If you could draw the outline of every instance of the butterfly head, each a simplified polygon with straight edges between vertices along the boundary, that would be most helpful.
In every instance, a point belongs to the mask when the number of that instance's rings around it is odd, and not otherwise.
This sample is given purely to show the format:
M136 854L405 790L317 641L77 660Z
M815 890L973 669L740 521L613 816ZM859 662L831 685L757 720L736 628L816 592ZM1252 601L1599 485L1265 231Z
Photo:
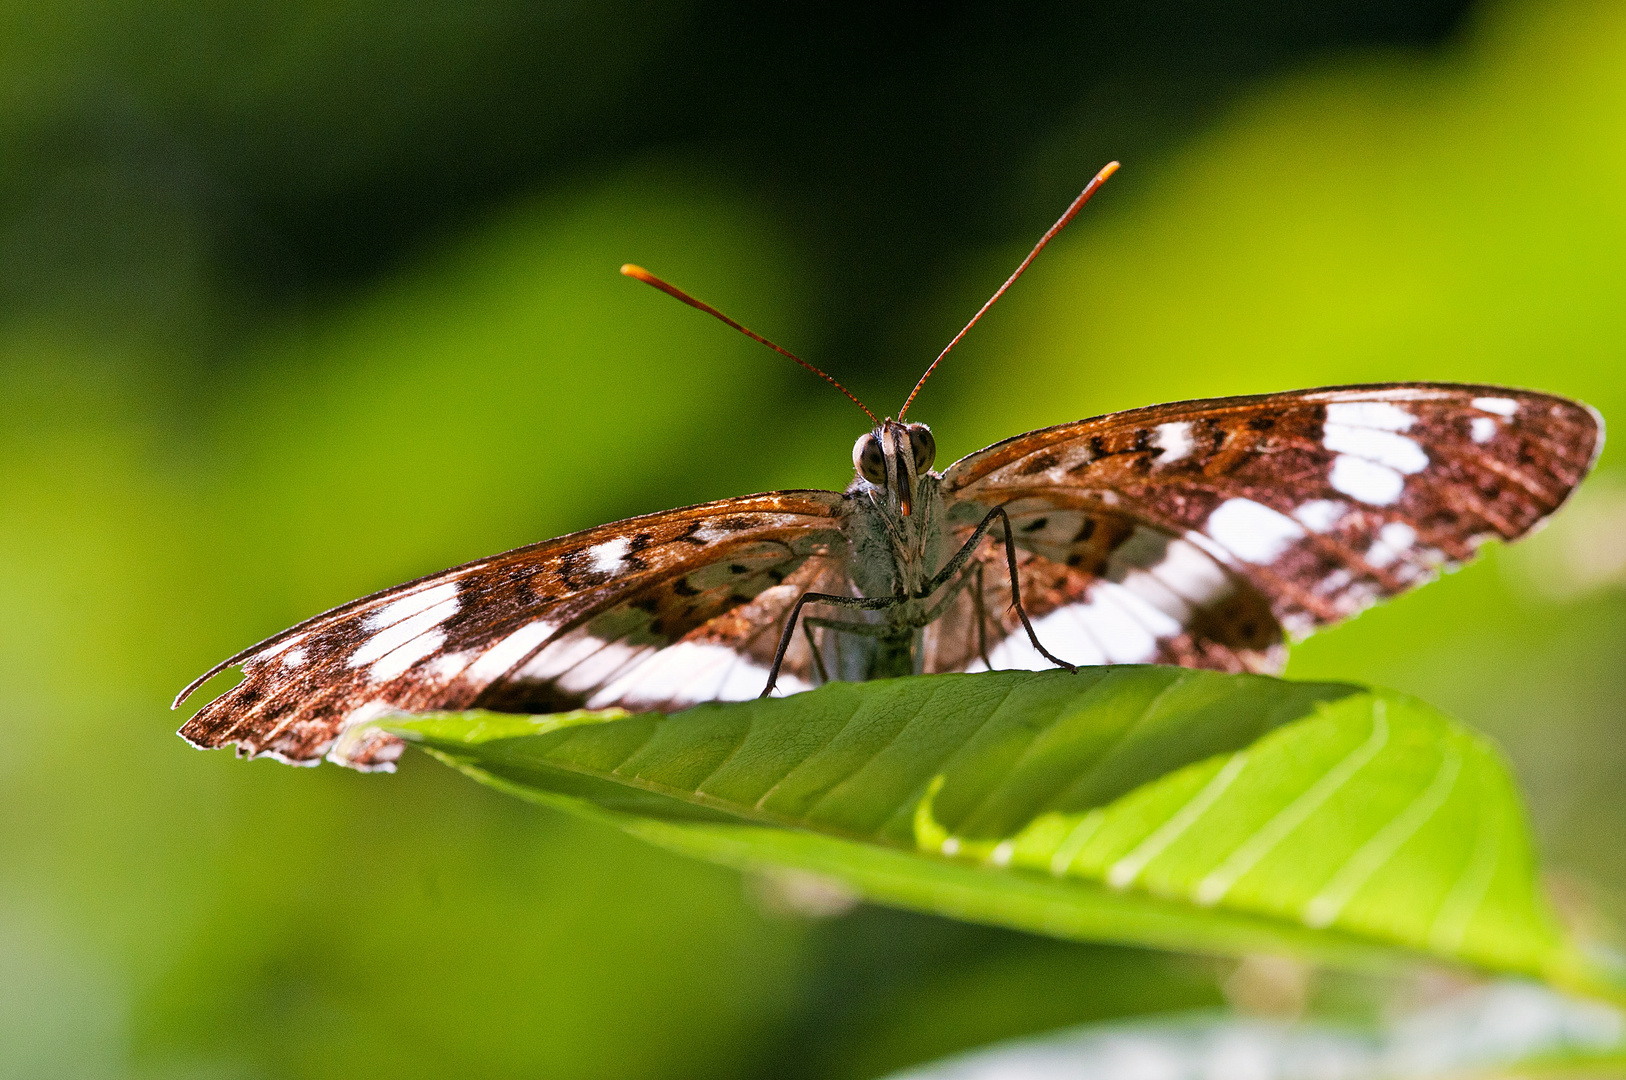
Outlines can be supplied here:
M853 465L863 480L884 492L904 516L910 515L921 478L929 472L935 459L935 442L928 426L918 423L905 423L888 418L857 440L853 449Z

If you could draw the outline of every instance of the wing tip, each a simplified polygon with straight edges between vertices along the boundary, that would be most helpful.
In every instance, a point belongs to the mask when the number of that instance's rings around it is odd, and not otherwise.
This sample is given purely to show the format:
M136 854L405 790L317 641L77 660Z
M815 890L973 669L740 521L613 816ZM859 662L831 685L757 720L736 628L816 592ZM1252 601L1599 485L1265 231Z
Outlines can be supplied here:
M234 657L216 665L195 679L184 687L173 700L170 706L171 711L178 709L200 687L215 676L230 668L238 658Z
M294 636L295 627L258 643L231 656L213 666L182 689L171 704L171 710L176 709L182 704L200 687L211 679L232 667L242 665L251 658L264 651L268 645L275 645L281 640L283 649L305 635Z

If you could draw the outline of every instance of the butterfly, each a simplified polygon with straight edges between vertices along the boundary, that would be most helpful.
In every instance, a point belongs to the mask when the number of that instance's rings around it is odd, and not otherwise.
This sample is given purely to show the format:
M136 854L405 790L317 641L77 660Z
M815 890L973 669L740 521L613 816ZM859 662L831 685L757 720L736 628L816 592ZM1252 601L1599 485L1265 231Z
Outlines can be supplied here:
M845 491L793 490L746 496L627 519L454 567L326 611L225 660L181 691L175 707L212 676L238 665L244 679L195 713L178 732L199 748L236 744L238 755L314 765L325 759L360 770L391 770L403 744L370 722L395 711L482 708L535 714L577 708L674 711L697 703L801 692L827 682L915 674L1148 662L1238 672L1279 672L1288 641L1347 618L1469 559L1487 539L1516 540L1546 521L1590 470L1602 445L1602 418L1586 405L1554 395L1492 386L1418 382L1336 387L1155 405L1036 430L984 448L937 472L931 429L904 416L931 372L1117 166L1104 168L915 385L897 418L880 419L830 376L637 266L622 271L718 318L823 377L860 405L874 424L853 446L855 477Z

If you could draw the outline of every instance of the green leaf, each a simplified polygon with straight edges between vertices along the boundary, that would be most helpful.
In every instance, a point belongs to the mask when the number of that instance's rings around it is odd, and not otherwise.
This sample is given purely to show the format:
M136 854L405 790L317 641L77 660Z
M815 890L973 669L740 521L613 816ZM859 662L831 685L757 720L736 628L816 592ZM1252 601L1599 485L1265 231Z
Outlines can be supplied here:
M1515 787L1495 747L1416 698L1342 684L1304 683L1158 667L1119 666L1060 672L930 676L829 686L790 698L697 707L675 715L579 712L538 717L485 713L435 714L390 722L390 729L474 777L519 795L599 818L669 849L739 867L796 867L828 875L878 901L1062 936L1228 954L1282 949L1340 964L1392 963L1409 951L1617 995L1621 986L1566 941L1539 893L1532 845Z

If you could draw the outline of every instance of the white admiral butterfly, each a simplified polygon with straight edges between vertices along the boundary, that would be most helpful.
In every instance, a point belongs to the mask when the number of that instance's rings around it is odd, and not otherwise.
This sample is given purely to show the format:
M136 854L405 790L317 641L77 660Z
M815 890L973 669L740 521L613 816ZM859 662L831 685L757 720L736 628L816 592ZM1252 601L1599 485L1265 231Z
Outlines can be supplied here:
M237 744L239 754L312 765L325 758L362 770L392 768L402 744L366 722L391 711L480 708L541 713L579 707L659 710L805 690L831 679L856 680L914 673L1156 662L1230 671L1279 671L1285 640L1341 620L1471 557L1485 539L1519 539L1555 511L1592 467L1602 443L1602 420L1588 406L1556 396L1490 386L1395 382L1185 402L1137 409L1030 432L973 453L938 473L930 429L898 418L879 421L853 448L857 475L845 492L794 490L742 497L625 520L475 561L360 599L303 622L217 665L180 693L176 706L212 675L239 664L245 679L192 716L179 733L199 748ZM966 328L975 323L1116 167L1101 171ZM624 269L836 381L638 267Z

